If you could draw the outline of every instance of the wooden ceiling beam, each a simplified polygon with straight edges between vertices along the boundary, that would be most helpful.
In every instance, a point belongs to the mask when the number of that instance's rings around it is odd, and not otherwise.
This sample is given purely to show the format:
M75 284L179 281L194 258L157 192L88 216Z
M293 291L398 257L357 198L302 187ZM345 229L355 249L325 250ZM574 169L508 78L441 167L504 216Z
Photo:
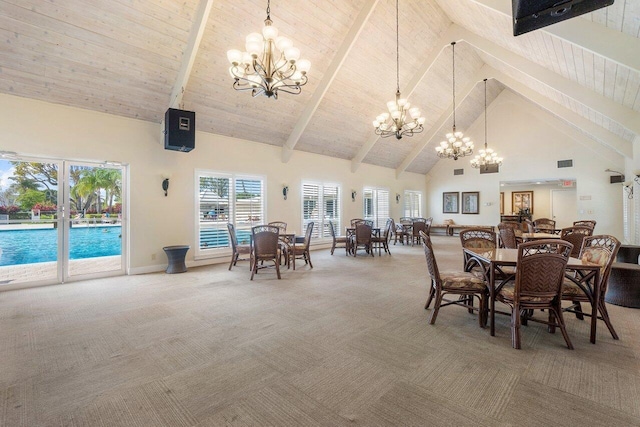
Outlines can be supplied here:
M201 0L195 14L192 28L190 32L186 48L183 54L182 59L181 66L179 71L169 99L169 108L177 108L181 105L185 89L188 83L192 68L196 58L199 47L214 0Z
M542 28L537 31L543 31L587 50L595 54L615 62L636 72L640 72L640 39L596 23L583 19L573 18ZM486 7L507 16L512 17L511 0L472 0L473 2Z
M457 31L457 37L512 68L573 99L591 109L607 117L625 127L635 134L640 134L640 113L620 104L550 70L516 54L474 33L454 24Z
M453 107L453 101L443 112L442 114L432 127L428 130L401 164L396 170L397 179L410 165L427 146L429 143L449 120L451 119ZM467 97L474 89L479 82L483 81L483 79L493 77L488 73L486 64L477 70L464 88L460 91L456 91L456 97L459 101L458 106L462 104ZM445 133L443 131L443 138Z
M531 89L524 84L485 64L483 68L488 76L494 78L512 90L565 122L581 131L586 136L604 145L608 148L627 158L633 158L633 150L632 143L619 137L611 132L574 112Z
M425 59L422 64L409 83L405 86L401 92L406 99L408 99L429 71L436 61L443 49L448 46L457 36L458 27L451 25L442 35L431 51ZM356 172L366 156L380 138L378 135L374 134L372 129L372 134L359 150L352 160L351 167L351 172Z
M322 79L304 109L282 149L282 161L285 163L289 161L292 155L293 151L299 140L325 95L328 89L340 70L344 62L367 22L379 0L366 0L366 1L341 44L329 66L325 72Z

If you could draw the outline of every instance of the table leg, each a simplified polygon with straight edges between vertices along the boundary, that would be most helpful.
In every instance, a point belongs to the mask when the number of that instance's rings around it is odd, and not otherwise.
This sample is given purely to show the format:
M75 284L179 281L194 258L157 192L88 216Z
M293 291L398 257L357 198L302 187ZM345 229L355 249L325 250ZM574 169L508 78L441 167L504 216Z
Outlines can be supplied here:
M489 283L490 299L489 303L490 307L489 309L490 323L490 335L495 337L495 267L492 262L490 265L490 278Z
M600 271L596 271L593 280L594 280L593 291L593 300L591 318L590 343L595 344L596 342L596 332L598 316L598 309L600 302L600 281L599 279Z

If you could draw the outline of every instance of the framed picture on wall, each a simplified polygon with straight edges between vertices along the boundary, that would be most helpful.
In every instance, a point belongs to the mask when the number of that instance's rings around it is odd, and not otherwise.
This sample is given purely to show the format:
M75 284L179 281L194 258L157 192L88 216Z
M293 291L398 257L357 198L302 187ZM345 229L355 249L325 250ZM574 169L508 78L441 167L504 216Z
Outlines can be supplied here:
M530 214L533 214L533 191L523 191L517 192L513 191L512 194L512 209L514 214L518 214L522 212Z
M500 192L500 215L504 215L504 192Z
M462 192L462 214L479 214L479 192Z
M459 213L459 192L443 192L443 213Z

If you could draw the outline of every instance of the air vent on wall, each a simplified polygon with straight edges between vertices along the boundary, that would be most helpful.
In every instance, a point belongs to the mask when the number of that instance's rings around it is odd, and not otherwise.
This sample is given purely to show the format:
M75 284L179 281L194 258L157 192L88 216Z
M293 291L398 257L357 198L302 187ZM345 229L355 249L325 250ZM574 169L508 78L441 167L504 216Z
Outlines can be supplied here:
M562 168L573 167L573 160L569 159L571 160L561 160L557 161L558 168Z
M454 175L463 175L464 173L464 169L460 168L462 169L454 169Z
M625 178L625 176L623 175L617 175L613 176L610 176L610 183L612 184L616 183L620 183L624 182Z
M498 173L499 171L499 165L497 164L493 164L489 165L485 165L480 167L480 174Z

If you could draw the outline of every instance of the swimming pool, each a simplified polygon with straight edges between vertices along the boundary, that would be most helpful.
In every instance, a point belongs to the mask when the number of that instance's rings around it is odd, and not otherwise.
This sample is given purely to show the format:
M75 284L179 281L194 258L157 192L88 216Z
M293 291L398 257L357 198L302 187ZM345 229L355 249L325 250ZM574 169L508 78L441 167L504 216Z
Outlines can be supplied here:
M58 229L49 229L13 230L0 230L0 248L2 252L0 256L0 266L57 261L57 249ZM71 228L69 237L70 259L79 259L108 256L121 255L121 226L93 226L91 227L83 227Z

